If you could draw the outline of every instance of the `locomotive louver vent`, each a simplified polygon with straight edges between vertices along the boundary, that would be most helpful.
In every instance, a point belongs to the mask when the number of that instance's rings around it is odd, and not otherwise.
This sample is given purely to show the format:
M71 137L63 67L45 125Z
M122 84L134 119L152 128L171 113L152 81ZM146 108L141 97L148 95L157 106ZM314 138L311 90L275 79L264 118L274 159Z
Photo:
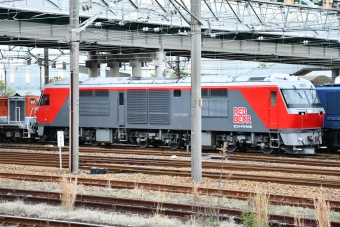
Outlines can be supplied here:
M147 91L145 90L134 90L130 91L127 91L127 122L130 124L146 124L147 122Z
M170 124L170 92L168 91L149 91L149 120L150 124Z
M108 116L110 115L109 106L109 99L107 98L102 98L84 97L80 97L79 104L79 115L82 116Z

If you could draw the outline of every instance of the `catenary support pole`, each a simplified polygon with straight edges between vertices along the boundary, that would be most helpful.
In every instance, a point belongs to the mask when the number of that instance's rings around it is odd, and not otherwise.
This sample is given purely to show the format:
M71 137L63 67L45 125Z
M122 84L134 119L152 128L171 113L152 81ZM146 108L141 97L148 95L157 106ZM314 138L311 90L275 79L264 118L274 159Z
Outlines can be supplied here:
M180 78L180 57L178 56L176 56L176 62L175 60L176 66L176 68L175 73L176 71L176 77L179 78Z
M161 49L155 53L156 57L157 63L155 67L155 76L158 77L166 77L165 73L164 72L166 68L166 56L165 52Z
M70 110L70 120L69 118L70 126L70 130L69 134L70 138L69 151L69 159L70 173L78 173L79 163L79 35L78 31L79 27L79 0L70 0L70 27L69 25L70 33L70 100L69 104Z
M48 84L49 82L49 57L48 48L44 48L44 85Z
M201 0L191 0L191 12L196 17L191 17L191 70L191 172L192 180L199 183L202 179L202 143L201 138L202 134L201 129L202 128L201 121L201 68L201 25L199 21L201 17Z

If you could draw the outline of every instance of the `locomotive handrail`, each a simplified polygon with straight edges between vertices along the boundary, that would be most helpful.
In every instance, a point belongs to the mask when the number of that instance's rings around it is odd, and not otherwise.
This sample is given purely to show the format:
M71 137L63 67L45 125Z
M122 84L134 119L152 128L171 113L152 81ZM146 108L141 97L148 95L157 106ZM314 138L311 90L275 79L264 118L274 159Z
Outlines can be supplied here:
M16 107L15 116L15 120L19 125L20 121L20 107ZM19 121L17 117L17 116L19 112Z
M29 117L32 117L32 112L34 111L35 112L35 108L37 107L32 107L32 109L31 109ZM34 116L35 118L35 113L34 114L33 118Z

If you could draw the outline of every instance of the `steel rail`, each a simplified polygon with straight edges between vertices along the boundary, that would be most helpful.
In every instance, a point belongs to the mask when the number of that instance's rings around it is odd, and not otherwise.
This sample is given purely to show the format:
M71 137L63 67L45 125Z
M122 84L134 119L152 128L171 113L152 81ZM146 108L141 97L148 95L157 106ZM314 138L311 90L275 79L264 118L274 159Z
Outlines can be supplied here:
M118 145L114 145L97 147L89 146L80 147L79 152L100 153L108 153L125 154L146 155L165 156L172 155L176 155L180 157L190 157L192 154L179 150L173 150L169 148L164 147L156 148L152 148L147 150L134 145L129 146L123 145ZM322 160L323 159L327 159L340 160L340 156L335 154L327 154L305 155L295 154L295 155L283 153L279 154L265 154L261 152L255 152L250 151L246 152L235 152L229 153L225 156L211 156L213 154L203 153L202 156L210 156L213 158L219 159L227 157L227 158L238 159L259 159L256 161L266 161L266 158L270 159L274 159L278 163L285 163L285 160L280 161L279 157L290 158L305 158ZM24 150L55 151L59 151L59 148L55 146L50 147L48 146L43 147L41 146L20 146L6 145L1 147L4 149L11 149L15 150L17 149ZM68 147L63 147L61 150L64 152L68 152ZM213 153L218 153L218 150L207 150Z
M126 154L145 155L166 156L176 155L182 157L189 157L192 155L189 153L183 152L171 150L172 149L165 149L161 148L158 150L155 149L154 151L147 150L134 146L136 147L131 147L134 149L124 149L120 150L107 148L85 148L83 147L79 148L79 152L98 153L107 153ZM51 147L31 146L27 147L21 146L9 146L7 147L0 147L3 149L24 150L48 151L59 151L59 147ZM68 152L68 147L63 147L60 149L64 152ZM207 154L203 154L202 156L207 156Z
M259 171L280 172L300 174L311 174L335 176L340 176L340 170L320 169L313 168L295 167L273 166L254 164L227 163L225 162L214 162L204 161L202 164L203 168L208 169L228 170L245 171ZM130 158L99 156L94 156L80 155L79 157L81 166L109 164L133 165L146 166L164 166L180 168L190 168L190 162L181 160L152 159L140 158ZM20 156L25 158L17 159L18 153L8 152L9 153L0 152L1 156L0 159L0 163L15 164L23 164L27 163L42 166L55 166L59 165L59 156L56 154L28 153L24 153L20 152ZM67 167L69 162L68 161L69 156L65 154L62 159L63 161L63 167ZM321 162L313 161L306 161L310 164L316 164ZM340 163L338 165L340 168Z
M205 212L214 211L218 211L218 217L223 220L233 217L237 222L241 221L242 210L219 207L206 206L187 204L182 204L165 202L161 202L145 200L120 198L102 196L98 196L78 194L76 197L75 206L77 207L108 210L121 213L137 213L153 215L153 214L158 213L173 217L189 217L193 215L210 215ZM28 190L8 189L0 189L0 198L3 200L14 201L20 199L30 203L44 203L54 205L61 205L60 193L56 192ZM270 226L293 226L295 216L270 214L268 216ZM303 222L308 226L313 226L317 224L316 219L306 218L301 218L302 223ZM340 222L331 222L331 226L340 226Z
M194 187L179 185L175 185L157 184L140 182L124 181L112 180L89 178L85 178L77 177L78 184L82 184L88 186L108 187L118 189L130 189L141 188L149 190L162 191L177 193L192 193ZM314 199L310 198L297 197L293 196L281 195L269 195L269 199L271 204L280 205L288 205L292 206L310 208L314 208ZM198 192L204 195L209 195L224 196L231 199L248 200L254 193L242 191L237 191L221 189L207 188L197 188ZM50 182L60 182L61 176L54 176L22 174L0 173L0 177L3 178L21 180L31 181ZM326 200L334 211L340 212L340 201L330 200Z
M107 225L101 225L85 223L68 221L56 220L48 219L34 218L24 217L20 216L0 215L0 218L1 226L29 226L50 227L107 227ZM119 227L126 227L128 226L119 225ZM118 225L115 226L118 227Z
M340 181L338 180L317 178L304 178L300 177L278 176L260 175L246 174L226 173L218 172L213 172L203 171L203 177L214 179L242 180L250 181L267 182L286 184L300 185L309 186L319 187L338 188L340 187ZM109 173L141 173L155 175L167 175L172 176L191 177L191 171L180 170L166 169L160 169L140 167L134 167L118 165L95 165L97 166L80 167L80 169L87 170L92 167L107 168Z
M227 156L225 159L222 155L217 157L210 157L213 159L224 159L240 161L247 161L264 162L277 163L286 164L305 165L309 165L315 167L315 166L332 167L340 167L340 162L332 161L309 160L289 159L281 159L273 157L262 157L240 156ZM162 159L142 158L114 157L115 160L122 159L131 160L144 160L151 161L149 160L164 161L170 161L167 159ZM113 157L103 156L80 155L80 158L85 159L97 159L113 160ZM20 152L20 156L21 155L30 156L43 156L52 155L53 157L58 154L37 153L27 152ZM10 157L17 154L18 152L15 153L7 151L0 151L1 157ZM63 157L68 158L68 154L64 154ZM205 163L210 163L207 161L202 161ZM210 162L216 164L218 162ZM171 160L174 161L176 160Z
M245 180L252 181L266 182L270 182L284 184L289 184L322 187L336 188L340 187L340 181L338 180L315 178L303 178L299 177L279 176L271 176L246 174L226 173L221 171L215 172L203 171L203 177L215 179ZM80 169L88 171L93 167L107 168L109 173L145 173L153 175L162 175L177 176L190 177L191 175L190 171L169 169L161 169L141 167L135 167L119 165L107 164L98 164L94 165L80 166ZM16 156L16 160L5 160L4 163L18 164L29 165L33 165L57 167L58 161L46 163L43 161L33 161L22 159L18 160ZM223 170L227 170L224 167Z

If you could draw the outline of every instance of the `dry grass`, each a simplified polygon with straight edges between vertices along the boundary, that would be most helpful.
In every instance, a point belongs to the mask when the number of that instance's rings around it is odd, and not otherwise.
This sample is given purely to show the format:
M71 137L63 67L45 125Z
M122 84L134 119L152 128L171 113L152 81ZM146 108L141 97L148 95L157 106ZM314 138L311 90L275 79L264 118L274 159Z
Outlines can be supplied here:
M329 202L326 201L322 192L322 190L321 189L317 196L314 196L317 198L314 198L315 214L317 221L318 227L330 227L331 225L331 219L330 214L331 214L330 210L330 206Z
M253 199L254 205L254 211L256 215L256 219L259 226L268 226L268 221L269 199L269 195L267 195L267 193L257 189Z
M304 223L301 219L301 216L298 214L294 214L294 225L297 227L305 227Z
M198 189L199 189L199 184L201 183L197 182L193 182L192 191L192 199L194 203L198 202L201 196Z
M73 181L71 177L69 177L63 176L61 179L62 190L61 199L61 204L62 210L66 211L70 211L74 210L74 205L77 193L77 176Z
M227 145L228 144L224 143L223 147L219 148L217 148L220 152L218 153L222 156L225 156L226 154L227 149Z
M163 216L162 212L163 206L163 202L158 201L157 204L156 209L153 216L156 217L158 217Z

